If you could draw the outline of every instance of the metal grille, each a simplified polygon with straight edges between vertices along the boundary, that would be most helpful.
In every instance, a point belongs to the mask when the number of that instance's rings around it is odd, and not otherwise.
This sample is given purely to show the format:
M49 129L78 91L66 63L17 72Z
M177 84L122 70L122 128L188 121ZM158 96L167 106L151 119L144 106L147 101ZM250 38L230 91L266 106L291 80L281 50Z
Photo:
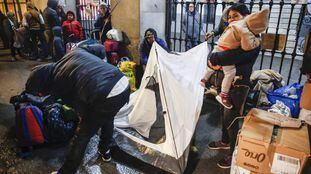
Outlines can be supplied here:
M83 32L84 32L86 38L94 38L94 34L92 32L94 28L94 23L97 17L98 5L104 2L108 4L109 7L110 5L110 0L76 0L77 8L77 19L80 21L83 28Z
M257 11L263 8L270 8L270 13L269 18L270 20L268 28L262 36L263 40L262 50L254 66L254 69L272 69L280 73L284 78L287 84L295 82L303 82L305 79L300 72L300 68L302 64L302 59L304 54L303 50L304 44L304 35L306 32L303 26L304 15L305 17L308 13L307 4L291 3L291 0L246 0L245 3L249 8L251 12ZM199 0L195 1L195 10L197 17L189 19L188 15L186 15L189 3L188 1L180 0L167 0L166 33L166 40L172 51L187 51L189 43L195 43L189 45L195 45L205 41L204 35L217 27L220 21L222 11L231 4L218 0ZM207 40L212 49L218 39L217 37ZM192 33L187 37L185 33L189 32L189 28ZM198 27L200 32L196 33L194 27Z

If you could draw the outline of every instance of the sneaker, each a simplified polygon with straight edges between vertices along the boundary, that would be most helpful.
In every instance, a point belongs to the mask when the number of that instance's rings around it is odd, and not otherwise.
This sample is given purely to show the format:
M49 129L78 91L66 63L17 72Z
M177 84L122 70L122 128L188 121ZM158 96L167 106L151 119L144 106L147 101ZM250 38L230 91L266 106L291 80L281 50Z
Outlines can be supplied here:
M14 62L17 60L15 57L11 57L11 61Z
M108 162L111 161L111 156L110 149L108 150L104 153L99 152L99 154L100 154L102 159L104 162Z
M206 86L206 84L207 80L203 79L201 79L200 84L201 86L205 88Z
M58 171L54 171L52 172L50 173L52 174L58 174Z
M221 92L220 94L216 96L216 100L226 108L228 109L232 109L233 107L232 103L231 103L229 95L225 93Z
M217 164L218 167L225 169L227 169L231 167L232 156L228 156L220 160Z
M215 142L212 142L208 144L208 148L213 150L226 149L230 149L230 145L222 142L223 141L219 141Z

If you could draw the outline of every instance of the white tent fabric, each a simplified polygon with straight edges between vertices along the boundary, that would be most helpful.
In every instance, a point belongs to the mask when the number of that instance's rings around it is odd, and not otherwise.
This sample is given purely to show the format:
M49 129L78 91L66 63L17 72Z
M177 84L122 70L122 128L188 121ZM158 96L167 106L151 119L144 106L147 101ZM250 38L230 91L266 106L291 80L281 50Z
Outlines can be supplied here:
M114 123L118 131L132 140L145 146L178 159L182 156L190 143L193 134L200 114L203 101L203 96L204 90L199 83L205 71L207 63L207 57L209 53L209 49L206 42L205 42L186 52L175 54L169 53L156 43L153 44L149 57L145 72L142 80L140 89L131 95L129 104L123 107L116 117ZM153 91L146 88L151 76L155 78L159 85L160 95L164 113L165 129L165 141L160 144L155 144L136 137L128 133L121 128L129 127L134 129L145 137L149 138L150 129L156 120L156 99Z

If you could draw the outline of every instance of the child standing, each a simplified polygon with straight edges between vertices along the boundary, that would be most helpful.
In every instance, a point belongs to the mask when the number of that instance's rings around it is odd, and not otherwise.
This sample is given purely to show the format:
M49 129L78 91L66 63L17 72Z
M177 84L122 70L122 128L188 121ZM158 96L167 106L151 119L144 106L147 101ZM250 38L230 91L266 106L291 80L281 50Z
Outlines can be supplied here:
M72 11L68 11L66 17L67 15L67 20L63 22L62 27L63 31L63 35L65 44L71 42L75 43L80 41L83 40L83 32L81 24L76 19L75 21L75 16L73 12Z
M233 49L240 47L245 51L252 50L260 45L260 40L257 35L265 30L268 24L268 17L269 11L268 9L264 9L248 16L249 12L247 8L244 4L235 4L228 9L227 13L228 13L227 17L229 25L221 36L218 41L218 45L215 47L214 52L218 52L225 51ZM221 66L224 73L224 78L221 87L221 92L216 98L222 105L228 109L231 109L233 106L231 102L228 94L231 86L231 84L234 79L236 72L235 65L231 65L227 66ZM214 70L207 66L207 70L204 77L201 81L201 85L205 87L205 83L210 77L213 74ZM210 61L208 66L211 66Z
M52 29L52 31L54 36L53 43L54 50L53 48L54 53L53 56L53 61L56 62L62 58L65 54L65 50L64 45L62 38L62 33L61 29L62 30L60 26L54 26Z

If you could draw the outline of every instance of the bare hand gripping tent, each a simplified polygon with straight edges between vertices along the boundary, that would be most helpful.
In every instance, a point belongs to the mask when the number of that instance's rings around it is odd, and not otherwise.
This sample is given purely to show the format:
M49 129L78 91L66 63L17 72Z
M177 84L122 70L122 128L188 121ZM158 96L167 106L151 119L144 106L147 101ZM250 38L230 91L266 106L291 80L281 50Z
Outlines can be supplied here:
M115 125L117 130L115 134L115 139L119 147L128 153L146 162L170 172L175 173L181 173L185 170L187 162L190 142L195 130L196 124L198 120L203 102L203 95L204 91L199 82L204 72L206 67L209 50L206 41L198 46L184 53L172 54L168 53L160 46L156 43L153 44L149 57L147 65L140 89L131 95L129 104L122 108L115 118Z

